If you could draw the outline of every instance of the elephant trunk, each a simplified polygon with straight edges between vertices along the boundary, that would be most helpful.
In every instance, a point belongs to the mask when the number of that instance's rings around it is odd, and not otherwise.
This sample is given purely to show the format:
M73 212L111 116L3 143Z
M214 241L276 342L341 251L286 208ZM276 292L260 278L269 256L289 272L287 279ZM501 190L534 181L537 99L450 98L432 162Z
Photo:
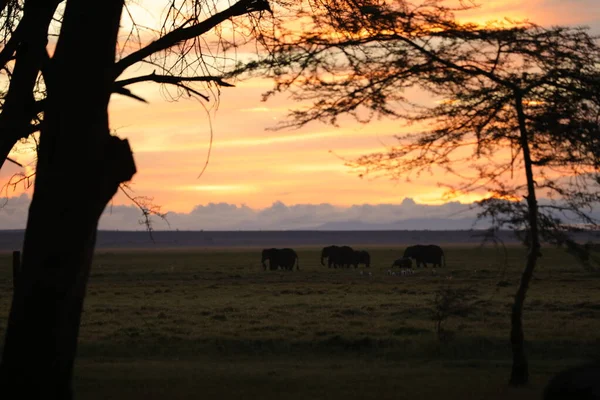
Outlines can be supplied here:
M321 255L321 265L324 266L324 259L326 256L324 250Z

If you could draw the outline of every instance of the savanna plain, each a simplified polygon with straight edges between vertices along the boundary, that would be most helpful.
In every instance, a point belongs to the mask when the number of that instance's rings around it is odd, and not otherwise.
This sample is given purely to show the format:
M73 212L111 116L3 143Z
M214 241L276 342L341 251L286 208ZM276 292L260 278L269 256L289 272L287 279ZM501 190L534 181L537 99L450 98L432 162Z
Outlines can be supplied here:
M382 399L539 399L545 382L557 371L600 355L600 273L584 268L562 249L545 248L530 288L524 312L524 323L531 373L531 385L517 389L507 387L511 362L509 335L510 310L525 258L525 250L517 246L503 247L468 245L444 246L448 266L442 269L420 268L411 276L388 275L391 263L402 255L403 247L362 247L372 254L371 268L331 269L320 265L320 247L296 247L300 261L300 271L264 271L260 263L260 248L101 250L96 254L85 303L75 373L75 392L77 399ZM0 253L0 332L3 338L12 292L11 253ZM455 294L445 309L435 302L436 294ZM443 319L439 335L435 313Z

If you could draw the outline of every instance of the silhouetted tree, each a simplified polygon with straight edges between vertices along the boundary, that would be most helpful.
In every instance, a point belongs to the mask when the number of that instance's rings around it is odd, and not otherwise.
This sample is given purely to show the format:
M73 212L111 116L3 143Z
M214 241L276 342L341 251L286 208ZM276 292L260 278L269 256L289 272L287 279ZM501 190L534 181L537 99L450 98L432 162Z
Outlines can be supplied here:
M82 306L93 254L98 221L103 210L121 184L130 180L137 170L128 142L111 134L107 109L112 94L117 93L142 100L128 89L134 83L150 81L172 86L177 89L175 96L186 95L208 98L205 91L228 85L222 78L226 65L220 62L222 55L211 53L208 39L200 45L200 37L210 35L214 41L220 40L218 27L228 21L237 29L244 22L237 17L270 10L267 0L241 0L220 10L216 4L200 1L183 1L166 2L168 12L162 29L135 35L136 27L127 37L128 45L119 41L120 25L127 15L123 0L88 1L82 0L17 0L0 1L0 33L3 47L0 53L0 69L9 82L3 98L0 116L0 163L4 162L15 143L39 129L40 133L34 190L27 223L19 280L13 295L0 368L0 386L3 397L63 399L71 399L71 379ZM137 63L150 63L159 72L138 76L125 72ZM247 41L254 40L256 31L246 30L238 38ZM74 189L80 194L76 202L65 199ZM247 18L248 28L256 27L258 19ZM131 39L138 37L138 46L132 49ZM154 41L143 39L146 33L153 34ZM49 46L57 37L54 52ZM244 44L233 40L228 46Z
M463 184L449 188L451 192L460 193L485 190L490 195L479 203L483 208L482 216L492 216L496 224L525 231L529 251L512 309L510 338L512 343L513 363L510 382L517 386L528 382L528 364L524 349L522 314L526 293L540 253L540 239L575 245L566 234L567 229L577 224L596 224L587 212L600 200L598 192L600 157L600 51L597 40L584 29L560 27L545 28L529 23L513 23L480 25L458 22L454 14L468 9L471 4L448 8L443 1L429 1L416 5L405 1L353 0L305 0L308 6L295 25L279 25L275 35L269 39L273 54L239 69L248 73L267 70L275 80L275 87L265 94L265 99L283 91L305 106L291 112L288 119L277 128L299 127L315 120L336 124L339 116L348 114L364 124L376 117L398 118L413 127L411 133L396 136L399 144L379 153L369 154L347 163L365 174L396 179L426 172L444 171L461 177ZM408 89L418 89L431 96L426 100L411 99ZM541 204L537 200L541 190L548 199Z

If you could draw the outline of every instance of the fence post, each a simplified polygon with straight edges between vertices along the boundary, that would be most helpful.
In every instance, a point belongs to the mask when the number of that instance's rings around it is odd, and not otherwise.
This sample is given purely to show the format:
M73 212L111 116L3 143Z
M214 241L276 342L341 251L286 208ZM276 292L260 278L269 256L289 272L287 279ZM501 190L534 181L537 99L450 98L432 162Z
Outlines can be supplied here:
M21 260L20 251L13 251L12 263L13 267L13 289L16 288L17 280L18 280L18 276L20 272Z

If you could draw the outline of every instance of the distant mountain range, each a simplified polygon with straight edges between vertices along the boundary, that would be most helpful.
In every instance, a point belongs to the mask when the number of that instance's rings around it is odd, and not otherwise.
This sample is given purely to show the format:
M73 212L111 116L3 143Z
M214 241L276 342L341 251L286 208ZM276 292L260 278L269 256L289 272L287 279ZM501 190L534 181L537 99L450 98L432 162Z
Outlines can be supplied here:
M482 229L488 228L490 224L483 220L474 225L475 221L473 218L450 219L448 218L413 218L387 223L370 223L359 221L343 221L329 222L319 225L313 229L317 230L350 231L367 231L390 230L396 231L409 230L461 230Z

